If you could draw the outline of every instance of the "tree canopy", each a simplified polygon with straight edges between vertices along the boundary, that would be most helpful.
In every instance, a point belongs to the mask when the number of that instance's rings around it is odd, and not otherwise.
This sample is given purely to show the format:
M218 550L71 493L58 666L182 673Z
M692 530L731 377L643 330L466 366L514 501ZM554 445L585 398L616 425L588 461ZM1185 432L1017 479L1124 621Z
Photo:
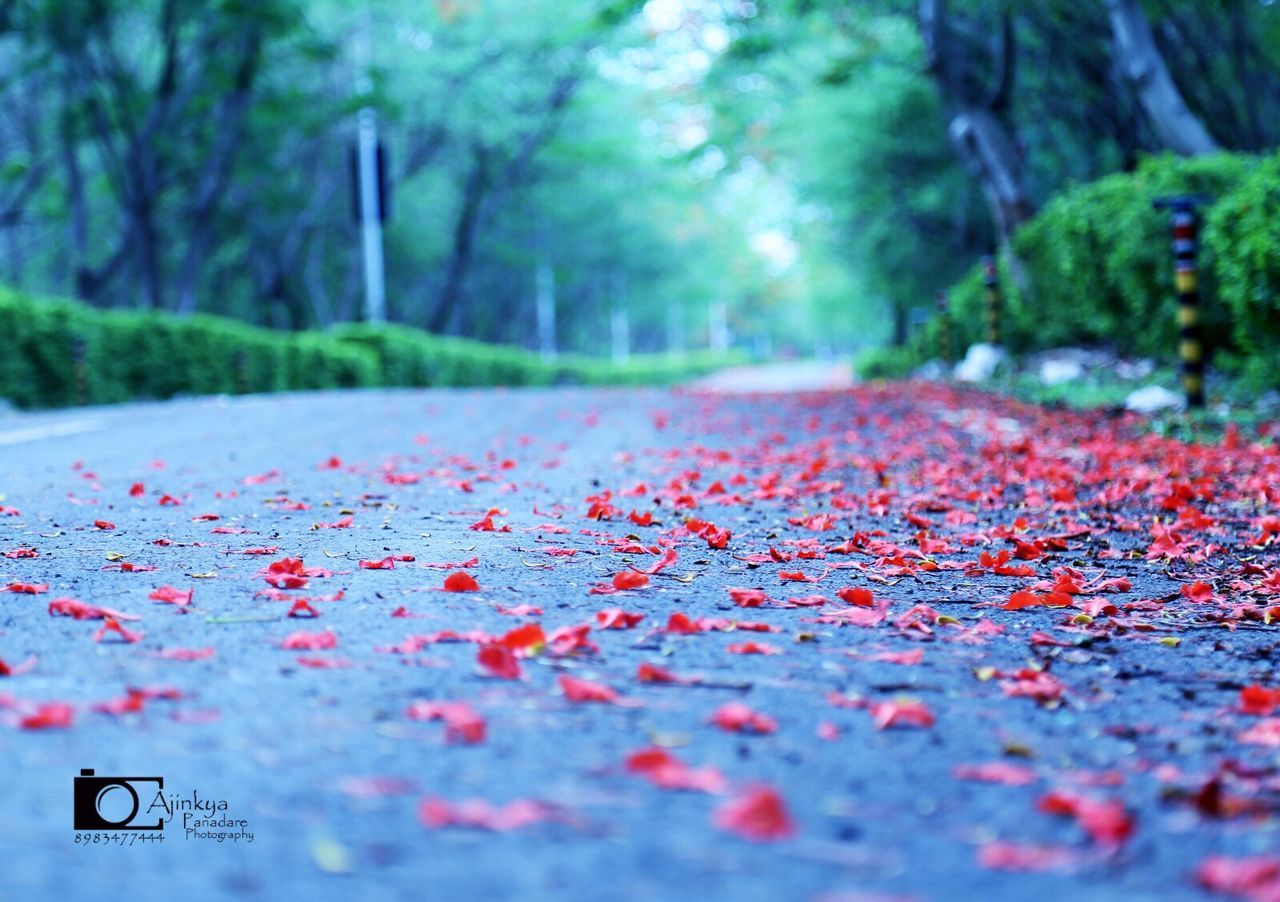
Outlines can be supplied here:
M436 332L531 345L540 271L550 276L564 349L606 354L621 310L635 351L709 342L719 308L737 344L814 351L904 338L912 317L989 248L1000 246L1062 187L1133 167L1146 152L1267 151L1280 141L1280 10L1261 0L1034 0L875 0L820 4L807 0L434 0L368 0L142 0L65 4L48 0L0 0L0 279L32 292L78 296L98 306L220 313L283 329L359 320L363 287L351 163L360 108L376 110L391 197L385 231L389 318Z

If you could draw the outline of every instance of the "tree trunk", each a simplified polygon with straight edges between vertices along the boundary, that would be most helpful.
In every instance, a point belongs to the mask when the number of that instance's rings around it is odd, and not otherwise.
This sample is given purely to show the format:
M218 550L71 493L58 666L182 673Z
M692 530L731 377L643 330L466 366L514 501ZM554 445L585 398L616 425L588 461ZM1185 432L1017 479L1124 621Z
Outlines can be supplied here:
M963 70L964 61L951 33L946 0L919 0L918 20L930 70L950 119L948 130L951 145L960 159L979 181L989 205L995 230L1002 248L1009 251L1012 236L1019 226L1030 218L1035 211L1024 187L1021 161L1015 137L1006 115L1015 85L1016 50L1012 19L1007 15L1002 19L995 56L999 64L993 88L981 96L972 89L973 79Z
M1139 0L1106 0L1114 38L1114 51L1119 68L1133 85L1139 102L1156 136L1165 147L1182 156L1194 156L1210 153L1220 149L1203 124L1190 110L1172 77L1155 43L1150 24Z
M1252 48L1249 31L1248 14L1243 0L1236 0L1231 4L1232 36L1231 43L1236 79L1242 91L1242 106L1249 137L1249 149L1254 152L1262 152L1268 145L1259 113L1260 105L1259 89L1261 80L1256 74L1251 62Z
M155 310L164 310L164 293L162 267L156 232L151 195L135 196L129 208L130 238L133 249L133 263L138 281L139 296L135 300L136 305Z
M66 177L67 223L72 270L74 274L74 291L82 300L89 301L95 300L90 291L91 281L87 258L88 252L88 221L83 176L78 157L79 149L68 120L70 115L64 115L62 136L62 152Z
M217 208L226 190L246 126L253 82L257 73L262 43L260 35L254 30L243 42L232 91L219 102L216 112L220 126L208 159L204 163L203 171L188 214L189 236L186 254L179 269L176 308L179 313L190 314L197 310L199 278L206 258L214 242L214 219Z
M956 151L978 178L986 197L1001 246L1008 250L1013 233L1032 216L1034 209L1024 190L1020 162L1007 129L988 109L970 109L955 112L949 127L949 136Z
M455 308L460 301L463 283L471 261L480 219L481 207L489 187L489 151L478 143L473 150L474 162L464 187L462 201L454 228L453 243L445 279L436 307L427 325L429 331L438 333L444 331L451 321Z
M892 333L890 337L890 344L894 347L905 347L909 336L908 309L903 301L890 301L892 320Z

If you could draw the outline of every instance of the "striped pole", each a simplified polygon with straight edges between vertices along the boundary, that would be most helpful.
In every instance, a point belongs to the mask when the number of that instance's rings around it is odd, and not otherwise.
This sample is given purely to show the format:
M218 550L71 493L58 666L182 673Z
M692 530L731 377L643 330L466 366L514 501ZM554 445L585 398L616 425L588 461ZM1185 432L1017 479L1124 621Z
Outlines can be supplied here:
M1175 286L1178 304L1179 345L1183 387L1189 409L1202 409L1205 403L1204 382L1204 349L1201 329L1197 261L1198 216L1195 207L1209 202L1203 194L1158 198L1153 205L1158 209L1171 209L1173 219L1173 251L1175 270Z
M945 291L938 291L936 298L936 307L939 320L938 343L938 355L941 360L948 363L952 358L952 346L950 328L949 297Z
M986 304L985 314L986 320L986 337L989 344L997 346L1001 344L1001 331L1000 327L1001 309L1001 297L999 277L994 253L983 256L982 262Z

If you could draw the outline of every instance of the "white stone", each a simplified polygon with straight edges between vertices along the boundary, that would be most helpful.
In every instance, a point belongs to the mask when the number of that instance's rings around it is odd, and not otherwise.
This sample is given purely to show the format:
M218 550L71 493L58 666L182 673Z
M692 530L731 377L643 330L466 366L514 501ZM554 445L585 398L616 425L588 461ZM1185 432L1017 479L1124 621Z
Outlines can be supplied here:
M1005 358L1006 354L1003 348L986 343L978 343L969 347L963 360L956 365L953 375L955 379L965 382L981 382L989 380L994 374L1001 361Z
M1054 359L1046 359L1040 364L1038 376L1042 384L1046 386L1054 386L1079 380L1084 376L1084 367L1078 359L1070 358L1058 358Z
M1147 414L1166 410L1181 409L1185 403L1184 396L1157 385L1149 385L1131 392L1126 399L1124 407L1128 410Z

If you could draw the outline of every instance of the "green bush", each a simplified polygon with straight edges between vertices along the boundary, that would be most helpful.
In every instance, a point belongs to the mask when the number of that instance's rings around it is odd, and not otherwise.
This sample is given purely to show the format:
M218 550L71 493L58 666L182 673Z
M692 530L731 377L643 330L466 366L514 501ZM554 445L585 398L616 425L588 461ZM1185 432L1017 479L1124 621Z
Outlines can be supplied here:
M524 349L496 346L461 338L446 338L403 326L347 325L334 330L333 335L341 341L370 351L376 360L382 384L417 387L548 384L554 380L555 365L543 362L539 356Z
M461 338L444 338L407 327L392 325L377 327L363 324L342 326L333 332L338 339L371 351L377 360L383 384L421 387L502 385L513 386L564 384L664 384L699 375L745 359L742 355L718 356L705 351L687 355L638 355L623 364L574 355L560 355L553 361L544 361L537 353L519 348L493 345Z
M858 377L864 380L887 379L902 379L908 377L925 361L917 346L913 345L893 347L888 346L872 348L862 352L857 358L854 365Z
M6 338L6 352L0 355L0 396L23 408L121 402L136 398L166 399L181 394L198 395L377 386L453 386L670 383L743 360L702 353L686 356L640 355L619 366L598 359L565 355L549 363L528 350L434 335L403 326L350 325L328 332L285 333L259 328L228 319L202 315L183 317L148 311L102 311L74 301L31 299L0 287L0 334Z
M1255 336L1275 336L1280 328L1275 299L1280 278L1280 228L1274 215L1280 206L1277 161L1236 154L1218 154L1190 160L1164 155L1145 159L1136 172L1113 175L1059 194L1014 237L1014 249L1022 270L1016 279L1007 259L1001 262L1004 343L1016 352L1077 344L1107 344L1119 352L1168 360L1177 354L1177 326L1171 250L1170 213L1152 208L1157 196L1202 192L1216 199L1207 212L1200 257L1205 337L1211 349L1257 351L1245 343ZM981 273L976 266L951 292L957 344L982 340L984 297Z
M1280 384L1280 159L1280 155L1268 158L1210 210L1205 220L1204 241L1215 249L1214 270L1217 298L1232 320L1231 338L1242 356L1244 374L1250 379L1273 385Z

